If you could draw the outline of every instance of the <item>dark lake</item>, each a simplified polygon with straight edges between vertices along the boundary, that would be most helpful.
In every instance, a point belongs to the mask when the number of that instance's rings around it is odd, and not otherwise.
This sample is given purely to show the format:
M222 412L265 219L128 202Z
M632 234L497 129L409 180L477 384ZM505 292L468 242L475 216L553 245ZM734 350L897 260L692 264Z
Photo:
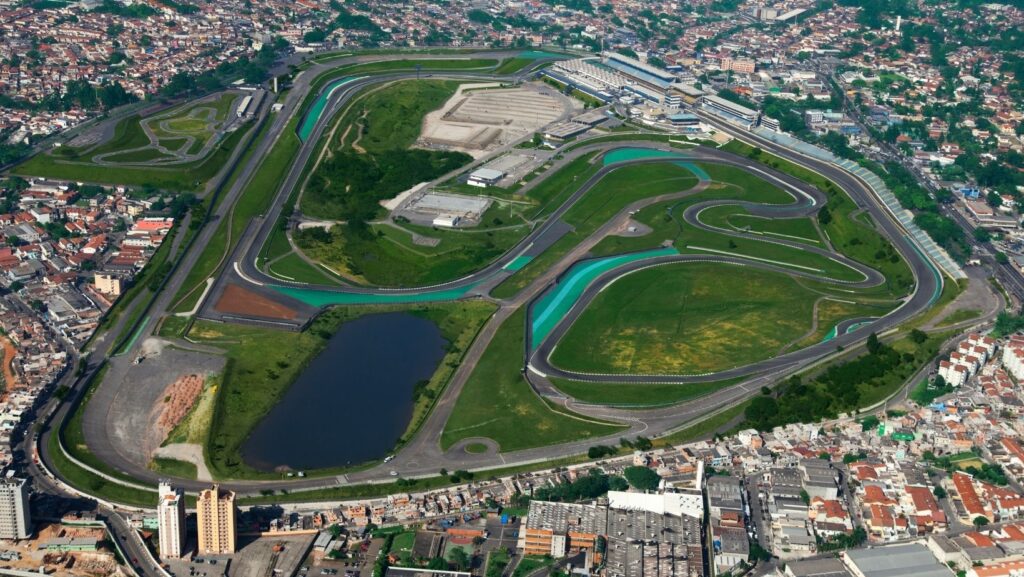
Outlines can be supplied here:
M243 461L260 470L272 470L281 465L300 470L340 466L382 458L391 450L408 425L413 409L413 390L416 382L430 378L443 358L445 342L438 327L430 320L406 313L370 314L343 324L321 353L314 358L281 400L257 426L242 446Z

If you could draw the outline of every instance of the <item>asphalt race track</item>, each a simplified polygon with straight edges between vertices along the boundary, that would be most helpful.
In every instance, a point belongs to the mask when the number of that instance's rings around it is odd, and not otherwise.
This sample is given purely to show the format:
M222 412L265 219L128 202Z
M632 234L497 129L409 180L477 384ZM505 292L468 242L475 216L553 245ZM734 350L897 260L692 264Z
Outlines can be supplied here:
M589 285L573 306L541 343L527 343L523 361L523 374L538 393L586 416L623 422L630 427L614 436L656 436L734 405L788 374L825 358L839 347L848 348L864 340L869 332L883 333L927 309L941 291L943 279L880 204L866 184L840 168L795 153L709 117L719 129L824 175L845 191L859 207L869 213L878 228L909 265L915 281L914 291L897 309L863 327L839 334L832 340L757 363L711 375L583 375L561 370L547 362L553 347L602 288L624 274L645 267L677 262L716 262L761 269L857 287L876 286L886 280L880 273L840 254L783 239L755 238L829 256L862 273L861 281L840 281L748 258L725 255L673 255L635 261L607 272ZM477 297L511 274L503 268L520 255L538 255L570 230L562 218L605 175L626 165L669 161L666 157L631 160L603 167L509 252L473 274L438 286L395 289L294 284L269 276L257 267L257 258L331 119L361 90L373 84L418 77L413 71L360 78L335 90L314 130L303 142L268 212L246 228L199 312L205 318L228 321L211 306L227 283L241 284L248 289L282 299L277 287L369 295L415 294L429 301L431 292L462 288ZM338 477L313 477L267 481L223 481L221 485L244 494L270 489L296 490L393 479L393 473L404 477L433 476L442 467L450 470L489 468L537 462L579 453L608 439L595 439L514 452L469 454L455 446L445 453L438 441L464 384L502 321L520 306L531 306L556 284L559 274L586 256L586 251L612 231L609 221L550 271L511 299L498 301L500 309L481 331L416 436L388 463ZM660 143L631 141L584 144L565 154L539 178L522 188L524 193L581 155L620 148L648 148L675 152L681 159L734 166L775 183L792 196L793 204L769 206L733 200L703 202L684 211L683 220L690 225L721 234L750 238L746 233L709 227L698 219L703 209L723 204L740 205L753 214L782 217L811 216L824 205L825 195L806 183L745 158L714 148L676 149ZM579 403L556 390L548 380L549 376L592 382L681 383L748 377L743 382L676 406L645 410L627 410ZM255 161L241 167L237 185L223 205L233 203L287 124L308 92L313 74L308 70L295 86L283 111L277 114L267 139L256 146ZM154 483L162 476L121 456L97 420L90 427L87 415L84 427L89 449L108 464L145 483ZM516 81L530 74L543 60L516 75L499 77L480 72L434 73L433 79ZM672 197L685 198L692 190L635 202L613 218L613 222L636 208ZM45 440L54 427L44 432L39 447L42 460L53 469ZM195 490L207 487L204 481L176 480L184 489ZM100 387L89 404L100 404L111 396ZM336 61L333 66L382 58L365 56ZM180 286L188 267L177 273L166 290ZM168 296L150 314L161 315L170 304ZM64 406L56 418L59 424L69 413ZM309 316L317 313L316 309L297 307ZM99 415L111 407L91 407ZM194 252L183 257L195 262Z

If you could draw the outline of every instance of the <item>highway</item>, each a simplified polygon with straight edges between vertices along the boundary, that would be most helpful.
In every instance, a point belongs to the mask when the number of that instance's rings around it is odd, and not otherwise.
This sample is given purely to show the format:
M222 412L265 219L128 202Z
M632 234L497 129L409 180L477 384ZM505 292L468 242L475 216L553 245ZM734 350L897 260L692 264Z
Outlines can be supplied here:
M404 477L433 476L441 466L450 470L487 468L538 462L586 451L589 446L608 440L597 439L508 453L469 454L455 449L443 452L439 445L440 435L465 382L502 321L515 310L541 295L555 279L586 252L580 247L513 299L499 302L500 309L481 332L419 432L390 463L343 476L266 481L224 481L223 486L246 494L268 489L297 490L351 483L392 480L392 471ZM581 405L554 390L543 376L557 371L545 363L551 346L602 286L631 268L613 270L593 285L559 327L524 365L524 371L537 391L583 414L625 422L630 428L614 436L659 435L738 403L783 376L821 360L840 346L848 348L867 337L868 328L837 336L833 341L746 367L741 374L751 376L747 381L682 405L644 411L632 411ZM868 211L911 268L916 282L914 292L893 312L872 324L870 331L882 333L926 309L941 289L941 277L907 238L863 182L839 168L791 152L711 118L720 129L829 177L848 193L859 206ZM315 131L303 144L275 198L272 208L243 234L217 281L248 282L254 290L270 290L268 285L288 283L265 275L256 265L256 257L331 118L361 89L371 84L415 77L414 73L393 73L355 81L336 91ZM239 169L241 174L219 205L210 224L228 216L238 198L302 101L315 74L327 69L315 67L299 76L281 111L271 115L269 133L255 147L251 160ZM595 175L514 249L474 274L442 285L446 288L474 285L506 274L501 267L525 250L540 251L567 231L561 218L600 178ZM87 442L94 453L110 465L148 483L155 483L157 475L142 465L124 460L103 430L101 415L111 410L115 391L112 386L99 386L85 414ZM821 193L799 181L747 159L715 149L672 150L690 158L738 166L752 172L766 174L785 183L796 202L785 209L794 214L812 214L823 201ZM189 250L149 314L155 318L167 311L188 270L195 265L200 250ZM624 147L666 148L663 144L633 142L596 144L571 151L545 173L545 177L557 172L564 164L586 152ZM733 256L674 256L674 262L702 260L768 268L772 266ZM407 291L423 292L425 288L387 289L317 286L318 290L383 294ZM707 378L675 375L646 376L636 376L640 381L685 382ZM846 263L864 274L863 287L883 281L877 272L852 261ZM496 78L483 73L445 73L434 77L480 80ZM207 245L216 226L203 227L195 247ZM180 485L192 491L205 487L206 483L178 479ZM695 212L687 211L687 223L703 227ZM43 461L50 465L46 442L39 444ZM618 382L628 379L618 375L597 377ZM600 176L625 164L601 168ZM67 403L55 423L62 422L67 413ZM334 66L353 62L342 58ZM756 212L764 207L749 205Z

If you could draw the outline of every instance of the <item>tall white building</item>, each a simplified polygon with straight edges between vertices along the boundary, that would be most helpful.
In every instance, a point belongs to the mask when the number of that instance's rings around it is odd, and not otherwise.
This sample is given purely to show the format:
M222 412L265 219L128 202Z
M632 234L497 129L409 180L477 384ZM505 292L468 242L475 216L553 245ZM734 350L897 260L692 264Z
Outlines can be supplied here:
M31 534L31 521L29 509L28 493L25 479L20 479L9 476L0 480L0 539L18 540L28 538Z
M158 509L159 549L161 558L181 558L186 540L186 518L184 498L182 491L172 488L168 482L161 482L159 486L158 499Z

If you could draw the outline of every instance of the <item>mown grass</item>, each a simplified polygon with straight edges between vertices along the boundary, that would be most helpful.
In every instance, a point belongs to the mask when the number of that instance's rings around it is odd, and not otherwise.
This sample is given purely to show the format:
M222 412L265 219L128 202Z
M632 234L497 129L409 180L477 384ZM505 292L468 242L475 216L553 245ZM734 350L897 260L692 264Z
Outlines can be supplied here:
M857 220L856 216L860 210L849 196L833 182L818 173L750 146L734 139L720 148L753 159L779 171L791 175L817 187L828 195L827 207L832 218L823 228L835 248L840 252L851 258L876 269L886 277L886 287L893 296L902 296L910 292L913 286L913 276L906 262L898 255L890 242L875 229Z
M509 298L533 282L623 208L634 201L653 196L687 190L697 183L696 177L689 171L673 163L657 163L625 166L607 174L564 214L563 220L574 227L573 231L565 235L527 265L496 287L491 294L497 298ZM586 181L581 178L574 178L575 190ZM585 174L586 169L582 164L576 168Z
M473 437L485 437L494 440L504 452L610 435L625 428L620 425L595 421L554 409L538 397L523 377L521 372L525 342L524 328L525 310L521 308L504 321L465 384L442 434L441 445L446 449L461 439Z
M167 475L170 477L192 479L197 479L197 466L193 463L173 459L163 458L155 458L150 464L149 468L155 472Z
M937 325L937 327L944 327L979 318L983 313L983 311L979 309L961 309L954 311L940 321Z
M789 343L807 333L812 326L815 296L787 275L734 265L706 263L665 264L621 277L597 296L559 342L552 356L553 363L560 368L583 372L622 374L699 374L716 372L771 358Z
M721 432L734 421L741 417L749 404L749 400L719 412L712 416L700 422L677 431L653 440L654 447L664 447L682 444L710 437L717 432Z

